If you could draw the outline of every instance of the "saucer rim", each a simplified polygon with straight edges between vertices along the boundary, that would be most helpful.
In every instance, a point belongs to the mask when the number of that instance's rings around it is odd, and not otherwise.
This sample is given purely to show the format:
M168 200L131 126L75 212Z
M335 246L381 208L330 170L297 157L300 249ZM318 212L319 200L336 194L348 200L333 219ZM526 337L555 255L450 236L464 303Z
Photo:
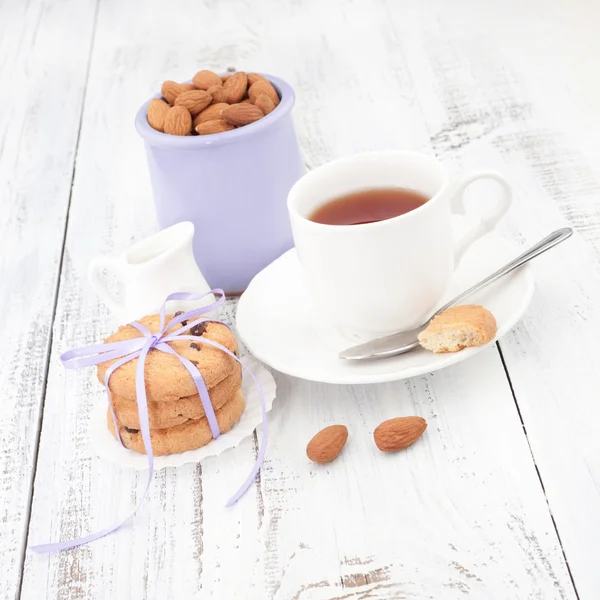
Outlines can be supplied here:
M296 248L294 247L284 253L257 274L250 283L246 291L239 299L235 317L237 334L242 342L253 355L260 361L279 372L305 380L323 383L341 385L363 385L398 381L421 375L435 372L462 361L466 360L492 346L511 330L522 318L532 299L535 291L535 282L530 264L523 265L519 270L520 274L524 276L526 288L519 305L513 312L514 317L507 320L498 330L494 339L485 345L467 348L455 353L449 353L440 360L439 358L427 366L417 366L404 369L392 369L386 373L370 374L366 372L347 373L343 376L317 377L307 375L303 369L296 369L292 366L278 363L277 358L266 357L263 353L256 351L243 334L244 327L239 326L239 316L244 313L245 297L252 286L258 278L278 261L295 254L298 261ZM338 358L341 364L347 364L352 362L367 363L374 361L393 360L397 357L356 361L350 361ZM510 240L497 233L495 235L514 248L518 253L521 249ZM440 353L431 355L440 358Z

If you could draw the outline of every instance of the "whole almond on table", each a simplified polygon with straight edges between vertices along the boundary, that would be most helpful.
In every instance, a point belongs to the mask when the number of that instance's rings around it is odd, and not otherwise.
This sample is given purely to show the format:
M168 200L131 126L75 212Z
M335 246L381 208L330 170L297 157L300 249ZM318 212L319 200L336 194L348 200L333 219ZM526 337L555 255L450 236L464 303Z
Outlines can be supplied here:
M427 427L427 422L423 418L415 416L393 418L383 422L374 430L374 440L377 447L384 452L391 452L401 450L406 448L415 442L423 433Z
M254 102L255 106L260 109L263 114L266 115L273 111L275 109L275 105L271 98L265 94L260 94Z
M279 104L280 100L277 92L270 82L265 79L259 80L252 84L248 90L248 96L254 103L259 96L264 94L268 96L273 102L276 107Z
M194 117L193 124L194 129L199 124L212 120L220 119L222 110L223 110L229 106L227 103L217 103L211 105Z
M154 129L160 132L164 132L164 122L167 114L170 109L169 105L161 99L154 98L156 99L151 100L148 106L147 115L147 119L150 126Z
M243 104L234 104L225 109L221 113L221 118L235 126L242 126L247 125L260 119L264 116L261 110L252 104Z
M209 135L223 132L235 129L235 127L226 121L222 119L217 119L213 120L210 120L199 124L195 127L195 131L200 135Z
M341 452L348 438L348 431L346 427L342 425L332 425L321 430L311 439L306 448L306 454L311 461L321 464L330 462L336 458Z
M240 102L244 97L246 93L248 83L246 74L243 72L238 72L227 79L222 85L227 93L227 101L231 104Z
M181 105L188 109L192 116L197 115L210 105L213 100L212 96L207 91L199 90L193 90L180 93L175 100L175 106Z
M192 117L188 109L183 106L179 105L170 108L166 115L164 123L164 133L181 136L185 136L191 134L192 122Z
M164 97L169 104L173 105L177 96L183 92L193 90L195 89L194 85L185 83L181 84L171 80L167 80L162 84L161 91L162 96Z
M220 86L222 83L220 76L212 71L208 70L201 70L193 77L192 81L195 87L201 90L208 90L211 86L218 85Z

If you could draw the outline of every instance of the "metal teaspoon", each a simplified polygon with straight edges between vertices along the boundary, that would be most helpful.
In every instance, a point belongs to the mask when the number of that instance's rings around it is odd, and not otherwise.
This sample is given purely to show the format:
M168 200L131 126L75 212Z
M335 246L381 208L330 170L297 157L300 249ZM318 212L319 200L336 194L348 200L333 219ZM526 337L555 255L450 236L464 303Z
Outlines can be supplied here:
M408 331L390 335L348 348L339 353L339 357L343 359L359 360L389 357L408 352L419 345L418 336L427 326L435 316L472 294L494 282L536 257L570 237L574 231L570 228L563 228L553 232L519 256L492 274L470 288L443 306L426 322L422 326Z

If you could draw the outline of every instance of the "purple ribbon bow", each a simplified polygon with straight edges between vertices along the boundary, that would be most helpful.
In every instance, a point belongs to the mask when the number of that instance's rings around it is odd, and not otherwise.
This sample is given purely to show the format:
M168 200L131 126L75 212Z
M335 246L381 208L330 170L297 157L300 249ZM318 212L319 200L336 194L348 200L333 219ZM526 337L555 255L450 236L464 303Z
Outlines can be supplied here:
M98 344L67 351L60 358L65 368L73 369L94 365L119 358L106 371L104 382L117 438L122 445L119 430L111 399L109 380L114 371L131 360L138 358L136 373L136 393L141 433L148 460L148 478L144 493L134 510L121 522L111 527L74 540L31 546L30 550L36 553L47 553L69 549L97 540L119 529L134 515L144 501L150 488L154 472L154 457L151 443L147 400L144 377L144 364L148 352L153 349L176 356L193 378L214 439L221 435L206 385L200 372L192 362L177 353L168 343L177 340L190 340L218 348L236 360L249 374L256 384L261 402L263 430L261 446L254 465L247 479L228 501L226 506L231 506L241 498L251 485L261 467L265 455L268 436L265 400L259 383L252 371L242 363L236 355L223 346L211 340L201 337L183 334L200 323L211 322L227 324L201 316L219 307L224 303L225 295L222 289L215 289L205 294L189 293L175 293L168 296L160 310L160 331L154 335L142 324L134 321L130 324L140 331L142 337L105 344ZM177 315L165 324L167 301L198 301L211 294L220 295L219 299L207 306ZM187 320L186 325L174 332L166 333L169 329Z

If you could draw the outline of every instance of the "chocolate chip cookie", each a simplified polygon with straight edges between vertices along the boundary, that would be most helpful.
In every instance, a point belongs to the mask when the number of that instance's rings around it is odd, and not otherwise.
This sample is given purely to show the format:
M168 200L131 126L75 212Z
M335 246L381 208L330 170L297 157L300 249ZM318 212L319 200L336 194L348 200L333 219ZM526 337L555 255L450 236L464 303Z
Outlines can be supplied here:
M212 434L206 417L195 420L189 420L179 425L163 429L154 429L150 431L151 440L153 452L155 456L179 453L199 448L212 441ZM224 404L216 413L217 420L221 433L229 431L240 418L246 405L242 393L238 391L233 398ZM133 428L129 428L118 422L119 432L123 444L128 448L139 453L146 454L140 430ZM109 409L107 411L107 420L109 429L115 438L114 423Z
M194 327L194 333L186 330L185 335L195 335L199 341L187 340L179 340L168 343L177 353L193 362L199 370L208 389L214 387L237 369L236 361L220 349L202 343L203 338L219 343L233 353L237 352L237 341L229 328L222 324L207 322ZM190 374L177 357L152 348L146 358L144 371L147 397L150 402L169 402L197 394L196 386ZM136 401L136 370L139 359L135 358L114 371L110 379L109 387L114 396L122 399ZM107 338L104 343L114 342L141 337L141 333L131 325L126 325L119 328L117 332ZM138 321L152 333L158 333L160 324L159 314L143 317ZM103 384L106 371L114 361L108 361L98 365L98 378ZM169 329L172 333L183 326L179 324ZM171 319L173 315L167 315L167 322Z
M150 429L162 429L182 424L191 419L196 420L204 417L205 413L199 395L197 394L165 402L148 401L148 409ZM209 390L209 395L213 408L217 410L230 400L241 387L242 378L241 367L237 365L233 372L222 381ZM116 415L120 423L129 428L139 429L139 419L137 401L125 399L113 395L112 400Z

